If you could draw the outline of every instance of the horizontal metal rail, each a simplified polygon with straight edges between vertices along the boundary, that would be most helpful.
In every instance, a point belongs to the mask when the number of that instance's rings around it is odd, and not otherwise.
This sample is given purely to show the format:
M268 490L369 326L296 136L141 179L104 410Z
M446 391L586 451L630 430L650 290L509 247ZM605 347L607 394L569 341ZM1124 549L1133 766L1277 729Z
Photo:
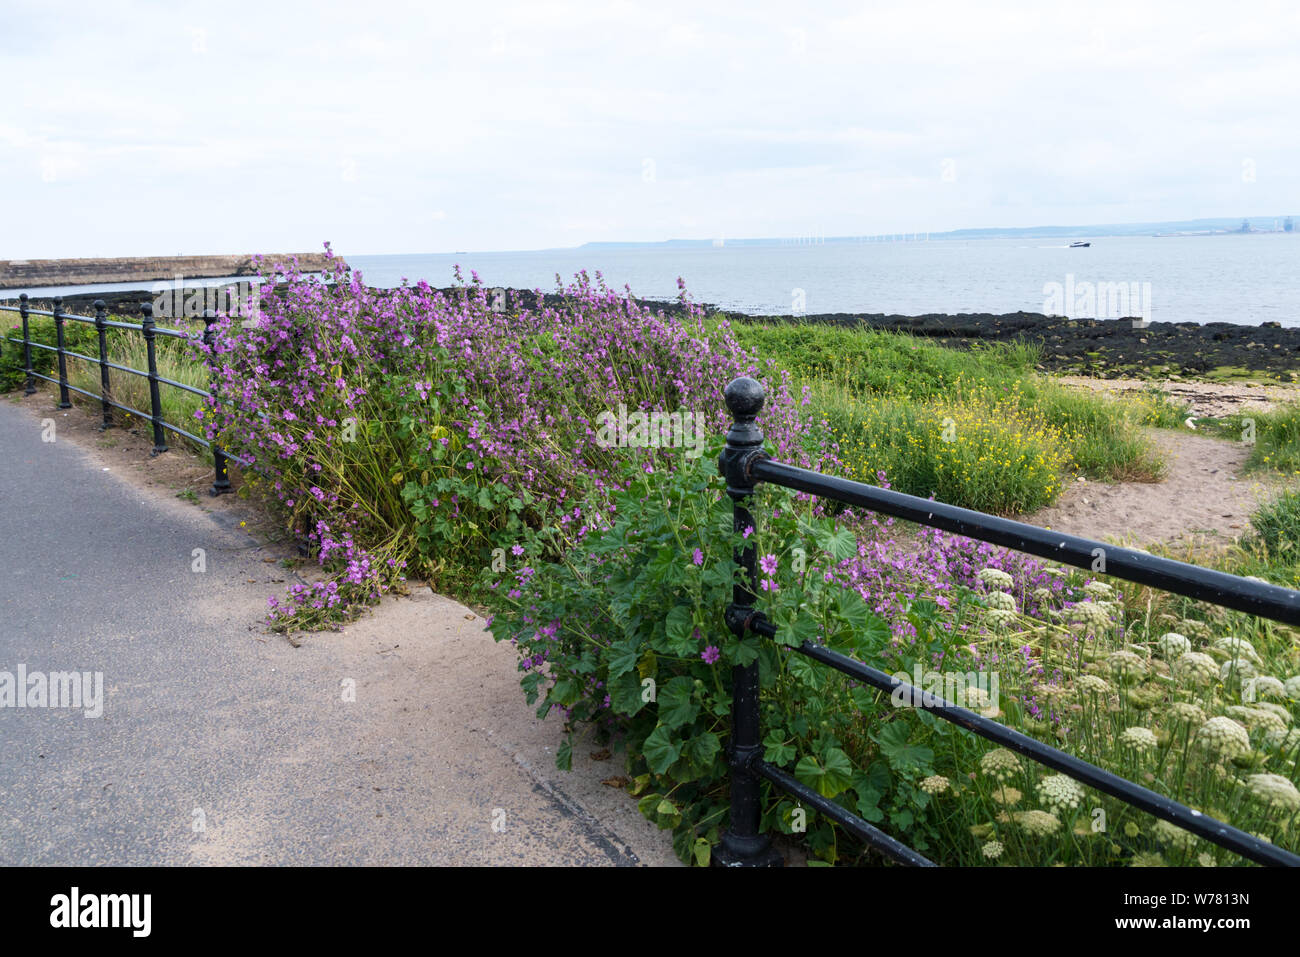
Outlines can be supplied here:
M1104 560L1104 574L1293 625L1300 625L1300 592L1123 547L1116 546L837 477L833 477L755 456L747 473L753 478L871 510L1088 570Z
M200 337L183 330L158 327L152 317L152 304L142 303L140 308L145 319L139 324L109 320L104 300L94 301L96 314L93 318L63 312L61 298L54 297L52 311L33 310L29 307L27 294L21 294L19 307L0 305L0 311L19 313L22 319L22 339L0 333L0 342L11 342L23 347L26 394L35 393L35 380L47 381L59 387L59 408L69 408L71 392L100 400L104 429L113 427L112 410L116 409L152 423L154 445L153 455L168 451L164 433L171 432L212 451L215 475L211 493L218 495L232 490L228 475L228 461L232 458L246 466L252 464L249 458L229 455L219 446L163 418L160 388L165 385L202 398L211 398L209 391L159 374L155 341L159 336L212 346L216 313L210 310L203 312L204 331ZM140 332L145 340L148 370L139 370L109 360L106 333L109 328ZM114 370L148 379L151 410L148 414L111 398L110 372ZM68 321L94 325L98 334L98 358L67 349L63 325ZM70 358L99 366L101 387L98 395L68 382L67 362ZM53 317L58 345L50 346L31 340L29 321L32 315ZM59 378L44 375L32 369L32 347L57 354ZM213 374L209 358L209 375Z
M1017 752L1126 803L1172 823L1209 841L1257 862L1277 866L1300 866L1300 857L1119 776L1036 740L988 718L961 707L838 652L810 642L794 645L781 641L777 628L767 621L757 617L751 626L756 633L777 641L788 648L891 695L898 690L903 701L911 707L921 709Z
M912 866L932 867L936 865L918 852L881 831L860 817L848 811L839 804L804 785L791 775L766 761L758 760L753 763L752 770L760 776L768 779L785 791L796 796L826 816L839 823L869 846L896 862Z
M776 462L762 452L764 436L754 421L764 402L763 386L751 378L739 378L728 385L724 397L734 418L718 463L733 504L733 527L737 534L756 525L747 507L757 482L764 481L1133 582L1291 624L1300 624L1300 592L1046 529ZM736 547L733 560L743 569L724 617L729 629L740 639L752 631L880 691L902 696L904 703L934 715L1255 862L1277 866L1300 866L1300 856L941 698L836 651L811 642L786 643L754 604L758 576L755 547L750 544ZM929 864L925 858L762 759L758 665L753 663L733 668L732 734L727 749L731 776L731 820L714 859L726 866L765 866L776 862L769 841L760 833L759 778L805 801L893 860L914 865Z

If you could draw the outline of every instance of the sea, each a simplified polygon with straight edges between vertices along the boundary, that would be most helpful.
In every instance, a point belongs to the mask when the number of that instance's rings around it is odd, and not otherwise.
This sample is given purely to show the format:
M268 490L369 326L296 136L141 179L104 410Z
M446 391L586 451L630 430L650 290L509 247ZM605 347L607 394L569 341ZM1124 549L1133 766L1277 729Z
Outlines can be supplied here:
M439 288L452 285L457 264L467 280L475 271L486 286L551 290L583 271L620 291L627 285L638 298L676 299L680 276L692 300L755 316L839 313L930 314L1036 312L1087 318L1143 317L1149 321L1256 324L1268 322L1300 327L1300 232L1181 236L1074 237L1091 246L1073 249L1062 239L928 239L922 234L856 241L614 245L528 251L377 255L338 251L371 285L383 288L423 280ZM43 296L140 288L141 282L25 290Z

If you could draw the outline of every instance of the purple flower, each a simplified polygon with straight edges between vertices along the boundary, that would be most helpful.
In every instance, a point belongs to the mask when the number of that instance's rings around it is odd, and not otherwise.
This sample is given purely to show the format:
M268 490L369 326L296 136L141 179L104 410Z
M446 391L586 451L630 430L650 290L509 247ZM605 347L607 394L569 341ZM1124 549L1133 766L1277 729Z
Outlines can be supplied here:
M711 665L716 663L720 658L720 650L715 646L710 645L705 648L701 655L704 662Z
M704 556L702 550L697 547L694 551L692 557L693 564L697 566L702 566L704 562Z
M763 555L759 560L759 564L760 568L765 575L775 575L777 568L777 557L773 554Z

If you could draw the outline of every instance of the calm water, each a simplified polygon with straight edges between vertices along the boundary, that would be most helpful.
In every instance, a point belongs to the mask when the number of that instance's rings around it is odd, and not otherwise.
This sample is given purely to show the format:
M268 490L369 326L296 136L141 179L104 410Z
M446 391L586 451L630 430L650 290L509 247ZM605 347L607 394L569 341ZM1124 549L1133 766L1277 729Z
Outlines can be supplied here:
M580 270L601 271L609 285L620 290L625 283L640 297L675 298L677 276L684 278L693 299L752 314L790 314L802 307L806 313L867 312L911 315L929 313L1048 311L1107 317L1107 307L1075 301L1073 308L1049 307L1046 286L1054 282L1081 295L1087 284L1123 283L1149 297L1149 320L1254 323L1269 321L1300 327L1300 233L1234 236L1094 238L1089 249L1071 249L1056 240L996 240L678 248L567 249L517 252L392 255L343 255L374 286L390 286L423 279L438 287L452 284L454 264L477 271L486 285L554 290L556 272L567 279ZM137 283L27 291L48 295L142 286ZM1142 314L1136 297L1124 315Z
M1234 236L1096 238L1089 249L1072 249L1055 240L984 240L744 247L597 249L439 255L344 256L372 285L395 286L403 277L448 286L454 263L477 271L485 284L553 290L557 271L566 278L579 270L600 271L614 289L629 284L635 294L655 298L675 298L677 276L684 277L693 299L752 314L788 314L796 310L799 289L806 313L868 312L910 315L929 313L1045 311L1045 284L1058 283L1063 291L1071 274L1077 296L1087 283L1149 284L1150 320L1255 323L1270 321L1300 327L1300 233Z

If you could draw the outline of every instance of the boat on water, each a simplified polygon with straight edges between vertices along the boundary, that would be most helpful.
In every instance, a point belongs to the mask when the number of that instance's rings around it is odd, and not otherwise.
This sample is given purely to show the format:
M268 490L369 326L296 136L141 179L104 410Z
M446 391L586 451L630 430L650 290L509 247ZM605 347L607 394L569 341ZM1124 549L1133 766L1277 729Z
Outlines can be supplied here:
M1069 244L1069 248L1086 248L1090 247L1091 243L1089 242L1074 242Z

